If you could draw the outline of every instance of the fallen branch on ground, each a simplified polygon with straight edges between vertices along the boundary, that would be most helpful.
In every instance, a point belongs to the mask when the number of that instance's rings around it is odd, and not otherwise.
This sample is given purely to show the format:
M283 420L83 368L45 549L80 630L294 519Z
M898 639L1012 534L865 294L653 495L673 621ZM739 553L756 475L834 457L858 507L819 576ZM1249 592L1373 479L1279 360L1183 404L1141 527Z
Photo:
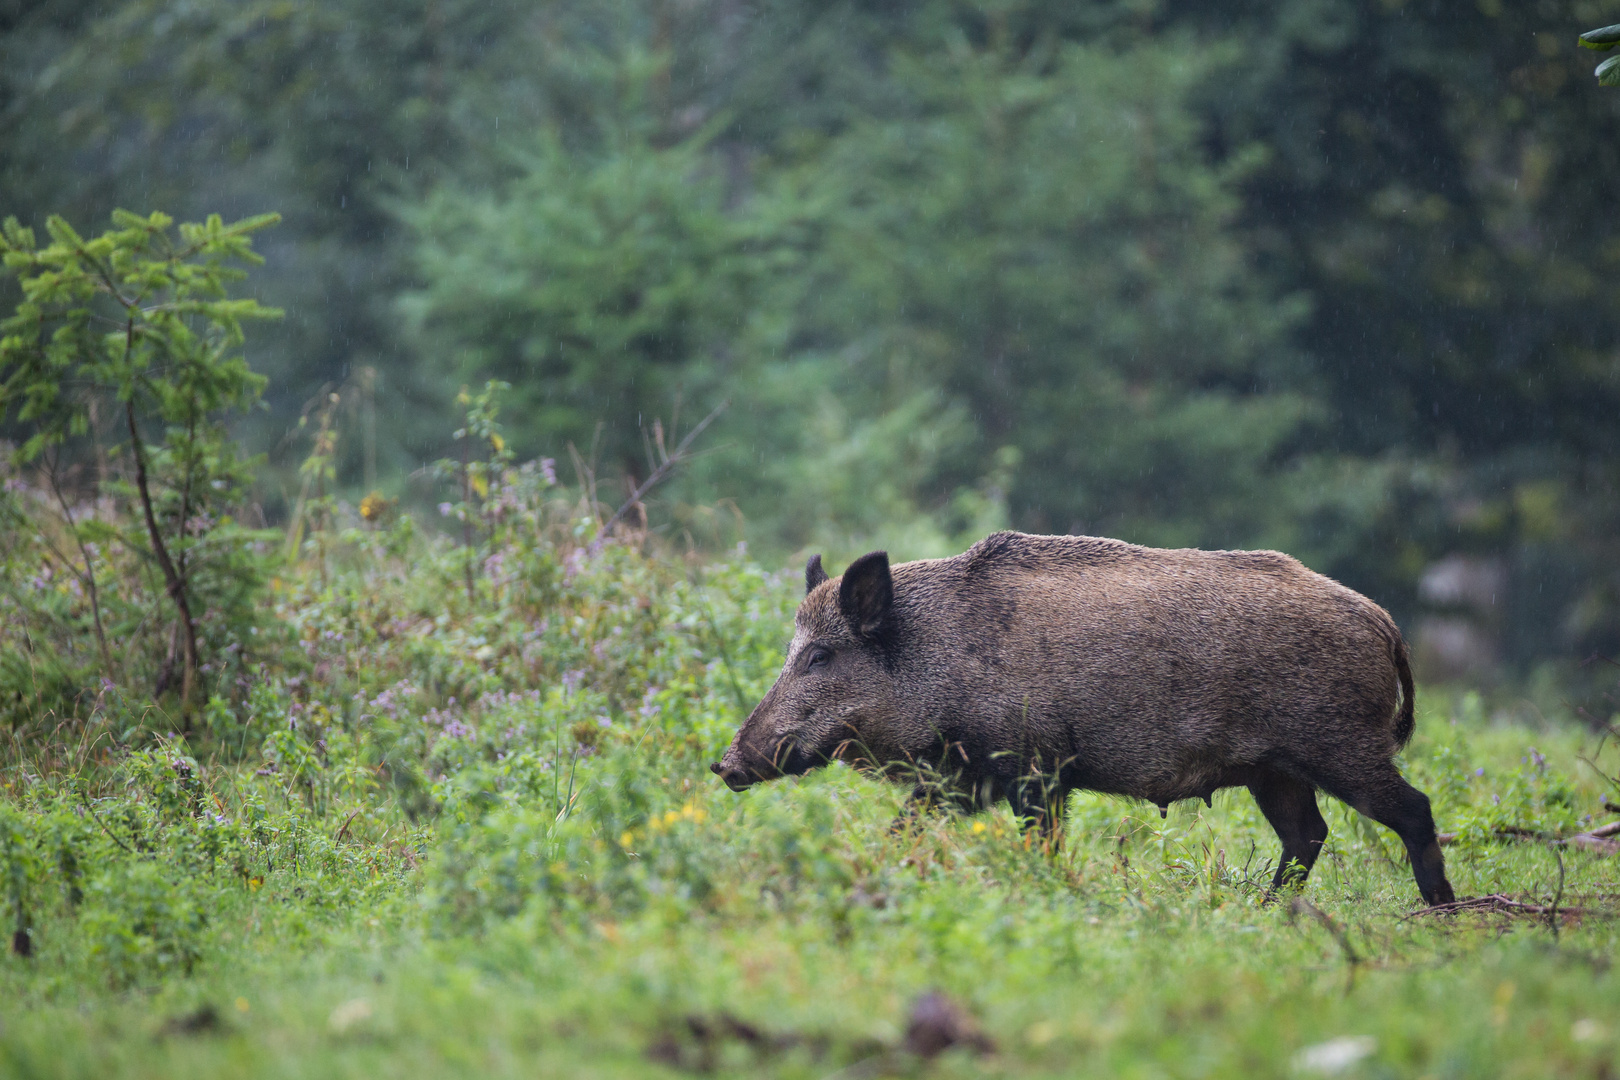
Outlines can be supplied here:
M1620 909L1574 906L1560 904L1556 907L1517 900L1504 894L1490 894L1485 896L1466 898L1449 903L1424 908L1401 917L1403 921L1423 916L1452 914L1468 912L1491 914L1501 914L1529 918L1547 918L1554 914L1561 919L1568 920L1586 917L1620 917Z
M1500 826L1493 830L1494 835L1506 839L1544 841L1563 846L1571 846L1604 854L1620 854L1620 828L1620 822L1614 822L1565 838L1557 838L1538 831L1515 826ZM1435 837L1442 847L1457 842L1460 833L1440 833Z

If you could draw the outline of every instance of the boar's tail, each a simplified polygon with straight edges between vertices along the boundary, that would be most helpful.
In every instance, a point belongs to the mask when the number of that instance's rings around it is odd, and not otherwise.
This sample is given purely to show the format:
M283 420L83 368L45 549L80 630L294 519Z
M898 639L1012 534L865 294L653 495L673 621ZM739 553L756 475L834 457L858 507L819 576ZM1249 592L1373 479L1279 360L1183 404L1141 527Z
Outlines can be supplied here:
M1404 748L1413 735L1415 728L1415 695L1408 648L1398 629L1395 629L1393 638L1394 656L1401 693L1401 700L1394 733L1396 740L1397 748Z

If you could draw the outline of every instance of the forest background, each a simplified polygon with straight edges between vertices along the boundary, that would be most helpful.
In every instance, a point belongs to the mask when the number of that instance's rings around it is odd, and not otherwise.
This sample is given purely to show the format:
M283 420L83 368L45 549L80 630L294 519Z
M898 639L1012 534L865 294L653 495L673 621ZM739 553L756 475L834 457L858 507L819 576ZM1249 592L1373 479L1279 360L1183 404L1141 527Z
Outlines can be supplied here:
M699 457L649 504L652 525L713 550L745 541L773 565L815 548L837 557L886 546L898 559L951 553L995 527L1104 534L1150 544L1280 548L1388 604L1420 646L1429 677L1569 679L1592 654L1620 654L1620 314L1613 195L1620 99L1597 85L1575 34L1620 18L1620 2L1373 0L894 3L704 0L523 4L447 0L13 1L0 5L0 209L39 229L53 212L94 233L115 207L192 219L280 211L247 292L288 315L251 331L246 357L270 388L237 434L270 461L255 497L265 523L287 520L308 446L297 425L334 392L342 403L334 463L344 490L436 501L421 465L447 453L459 386L509 380L503 420L518 456L577 460L605 489L646 479L654 430L676 437L723 400L731 403Z

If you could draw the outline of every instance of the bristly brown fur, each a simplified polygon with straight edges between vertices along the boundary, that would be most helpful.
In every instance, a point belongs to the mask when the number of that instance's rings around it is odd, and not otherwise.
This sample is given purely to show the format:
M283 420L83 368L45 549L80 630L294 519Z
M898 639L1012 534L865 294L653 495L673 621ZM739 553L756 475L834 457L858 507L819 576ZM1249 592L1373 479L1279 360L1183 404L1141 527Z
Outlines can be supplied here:
M1161 806L1235 785L1248 787L1283 841L1283 863L1309 870L1327 833L1313 794L1322 789L1396 830L1407 844L1424 898L1435 904L1450 898L1427 799L1403 780L1391 759L1412 735L1414 698L1407 648L1392 618L1377 604L1277 552L1160 550L1094 537L1047 537L1005 532L991 535L958 557L891 565L875 551L832 579L812 559L784 671L714 769L734 787L814 767L837 755L889 771L926 766L947 778L950 801L979 806L1005 797L1021 815L1049 828L1070 790L1087 789L1146 799Z

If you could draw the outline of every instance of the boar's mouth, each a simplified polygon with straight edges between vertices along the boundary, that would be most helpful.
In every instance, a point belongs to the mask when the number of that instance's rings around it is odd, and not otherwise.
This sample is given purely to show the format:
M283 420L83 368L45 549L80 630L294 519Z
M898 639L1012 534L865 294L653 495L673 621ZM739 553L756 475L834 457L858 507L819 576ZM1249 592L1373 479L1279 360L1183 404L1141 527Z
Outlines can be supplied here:
M779 745L771 758L760 757L745 765L730 765L724 761L712 763L710 769L722 779L732 791L742 792L756 783L786 776L803 774L822 762L804 751L795 742L785 741Z
M719 761L710 764L711 771L720 776L727 786L735 792L740 792L745 790L759 779L742 769L724 767Z

